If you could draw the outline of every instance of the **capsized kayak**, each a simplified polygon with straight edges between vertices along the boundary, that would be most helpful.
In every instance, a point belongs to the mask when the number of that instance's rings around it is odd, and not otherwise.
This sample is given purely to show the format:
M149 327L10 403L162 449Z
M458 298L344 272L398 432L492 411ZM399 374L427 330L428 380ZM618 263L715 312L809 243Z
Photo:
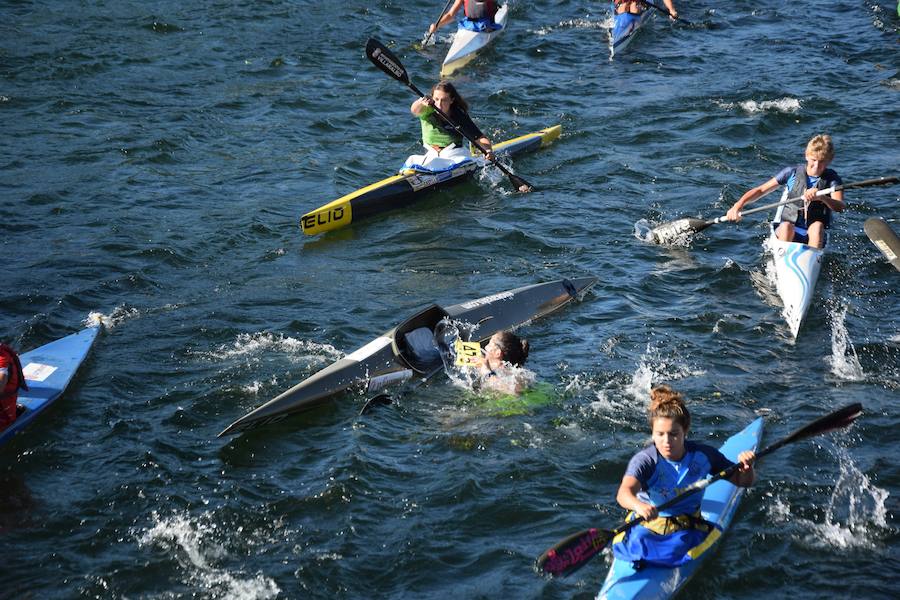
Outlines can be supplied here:
M771 224L769 237L764 241L764 247L771 255L771 268L777 292L784 306L782 313L787 322L793 337L797 337L801 325L812 301L814 291L820 272L825 253L825 248L815 248L802 243L779 241L775 234L780 217L780 208L775 219ZM782 200L787 200L788 189L783 193ZM825 244L827 248L827 231Z
M0 433L0 447L22 431L52 405L63 393L90 350L95 341L100 330L100 326L93 326L24 353L20 357L28 389L19 391L18 404L24 408L15 421Z
M424 380L444 369L439 351L433 341L435 328L445 319L477 326L473 331L471 340L486 343L495 332L513 328L558 310L573 300L578 299L598 281L594 276L570 280L566 279L526 286L443 308L437 305L429 306L362 347L315 374L229 425L219 436L237 433L280 421L293 413L305 410L325 402L342 392L353 389L374 393L388 386L400 384L414 377Z
M721 535L730 525L744 490L723 479L712 484L704 491L701 503L701 511L704 519L716 527L699 549L694 559L677 568L645 567L636 571L631 563L614 558L606 579L598 595L598 600L630 599L634 600L667 599L676 595L710 556L721 539ZM746 450L757 450L763 430L763 418L757 418L743 430L727 439L719 450L730 460L736 463L738 454Z
M506 4L498 8L493 21L502 28L488 32L476 32L459 25L448 53L443 62L440 73L441 77L447 77L473 60L478 52L488 45L506 29L508 9Z
M302 216L300 222L303 233L307 235L315 235L345 227L360 220L408 205L420 199L430 191L462 182L484 166L484 160L475 157L442 170L431 172L409 169L405 169L399 174L362 188L318 208ZM496 144L493 148L496 155L514 155L539 149L549 144L561 135L561 124Z
M625 50L641 27L655 14L653 10L647 9L639 14L624 13L618 14L615 13L615 4L613 3L612 8L614 16L614 24L610 34L611 42L611 58Z

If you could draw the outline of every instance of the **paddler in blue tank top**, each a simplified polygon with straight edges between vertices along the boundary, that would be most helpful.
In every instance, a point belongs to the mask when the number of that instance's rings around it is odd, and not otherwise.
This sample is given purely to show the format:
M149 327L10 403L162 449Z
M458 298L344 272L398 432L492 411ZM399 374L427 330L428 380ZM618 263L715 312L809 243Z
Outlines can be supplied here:
M835 153L831 137L827 135L815 135L806 146L805 165L787 166L774 177L757 187L748 190L729 210L727 216L730 221L740 221L742 208L780 185L787 185L790 197L804 196L804 206L788 205L781 207L776 217L779 223L775 233L779 240L805 243L812 247L823 248L825 239L824 231L831 225L832 211L841 212L845 209L842 190L826 196L816 196L816 191L841 184L842 180L834 170L827 168L832 161Z
M422 142L427 152L424 156L417 155L409 158L406 166L417 164L425 166L439 162L447 162L447 166L471 156L467 141L435 111L435 106L449 116L453 122L469 137L479 142L488 152L484 157L490 161L494 161L491 142L474 123L468 113L468 105L452 84L446 81L440 81L432 87L430 95L416 100L411 106L411 112L421 120ZM435 161L436 158L449 159L446 161Z
M446 11L437 23L432 23L429 28L429 34L433 34L440 27L454 21L455 16L460 8L464 8L464 18L458 22L461 27L478 32L489 32L501 29L502 25L495 23L494 18L498 9L495 0L455 0L450 9Z
M680 394L668 386L661 385L651 390L649 413L653 444L636 454L630 461L618 491L617 502L624 508L647 520L614 538L613 549L616 557L636 564L673 567L691 560L689 551L703 543L713 526L703 521L700 515L701 493L692 494L661 513L655 507L678 495L681 490L690 484L733 465L717 448L685 440L690 428L690 415ZM737 456L742 466L729 481L737 486L750 487L756 479L752 464L755 454L748 450Z

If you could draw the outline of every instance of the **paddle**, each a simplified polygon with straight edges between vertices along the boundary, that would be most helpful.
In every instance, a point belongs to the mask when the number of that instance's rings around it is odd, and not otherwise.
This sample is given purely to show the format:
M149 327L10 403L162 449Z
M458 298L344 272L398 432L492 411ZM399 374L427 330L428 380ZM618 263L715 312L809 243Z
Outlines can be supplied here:
M431 37L437 30L438 25L443 17L447 10L454 1L455 0L448 0L441 12L438 18L434 21L435 27L434 32L430 31L429 31L424 39L423 38L422 45L424 48L428 43Z
M682 22L691 27L693 24L685 19L676 16L671 14L666 8L658 5L647 0L639 0L640 2L661 12L674 19Z
M544 552L537 560L536 566L539 571L557 576L566 576L576 571L607 546L614 537L643 521L642 516L621 525L613 531L591 528L571 535ZM855 403L816 420L757 453L754 462L787 444L850 425L862 413L862 404ZM740 464L736 464L711 477L694 483L687 487L685 491L657 507L661 511L681 501L687 496L702 490L718 480L727 479L739 469Z
M864 222L864 229L868 237L894 267L900 271L900 239L887 223L882 219L875 217L871 217Z
M727 214L711 220L707 220L692 218L684 218L663 224L651 230L652 242L659 244L664 244L672 242L685 234L699 232L715 224L728 221ZM838 191L880 185L894 184L900 182L900 177L899 176L883 177L835 186L817 191L815 196L823 196ZM799 196L749 210L740 212L742 216L771 209L782 205L802 201L803 197Z
M407 72L397 57L378 40L371 38L367 41L366 50L366 55L373 64L388 75L404 84L420 98L425 96L409 79ZM496 166L509 178L510 182L518 191L525 193L532 190L533 186L520 177L512 173L496 159L491 162ZM485 155L489 152L478 142L464 133L461 128L452 121L448 115L436 107L434 107L435 112L445 121L454 128L456 132L468 140Z

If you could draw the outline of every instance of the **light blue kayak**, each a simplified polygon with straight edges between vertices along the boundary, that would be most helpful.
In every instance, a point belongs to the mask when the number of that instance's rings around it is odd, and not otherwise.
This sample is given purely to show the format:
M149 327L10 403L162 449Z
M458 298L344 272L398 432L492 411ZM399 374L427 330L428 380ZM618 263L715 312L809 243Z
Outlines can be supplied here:
M637 15L629 13L615 14L615 3L613 6L614 24L611 33L611 57L622 52L631 41L638 31L649 19L654 14L653 10L648 9Z
M18 403L25 409L10 426L0 432L0 446L6 443L38 417L61 396L96 340L100 327L94 326L19 355L29 390L19 390Z
M697 558L677 568L646 567L636 571L630 562L614 559L607 577L598 595L597 599L669 599L678 593L714 551L721 539L719 532L724 532L731 522L744 490L724 480L720 480L710 485L703 494L701 504L702 517L717 528L707 540L708 545ZM746 450L756 450L762 435L763 419L758 418L740 432L729 438L719 450L730 460L736 462L738 454Z

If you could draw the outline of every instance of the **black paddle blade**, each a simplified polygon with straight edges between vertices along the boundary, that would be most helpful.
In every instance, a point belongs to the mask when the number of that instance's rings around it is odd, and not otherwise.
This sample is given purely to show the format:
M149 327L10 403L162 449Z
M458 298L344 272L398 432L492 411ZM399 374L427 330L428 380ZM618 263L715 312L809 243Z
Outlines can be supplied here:
M653 243L665 245L674 243L709 227L712 223L701 219L691 218L683 218L678 220L663 224L651 230L651 239Z
M864 229L868 237L872 242L886 258L891 265L900 271L900 239L897 235L884 220L876 217L871 217L864 222Z
M555 576L566 576L575 572L606 547L614 536L615 532L601 529L592 528L569 536L546 551L537 559L536 564L537 569L544 573L548 573Z
M524 193L528 193L534 190L533 186L519 176L510 173L508 177L511 183L519 192Z
M382 393L370 398L364 405L360 411L359 415L364 415L368 413L377 406L388 405L392 404L393 399L390 395Z
M397 80L405 84L409 85L409 80L407 72L398 58L383 44L379 41L373 38L369 38L366 45L366 56L374 65L387 74Z

